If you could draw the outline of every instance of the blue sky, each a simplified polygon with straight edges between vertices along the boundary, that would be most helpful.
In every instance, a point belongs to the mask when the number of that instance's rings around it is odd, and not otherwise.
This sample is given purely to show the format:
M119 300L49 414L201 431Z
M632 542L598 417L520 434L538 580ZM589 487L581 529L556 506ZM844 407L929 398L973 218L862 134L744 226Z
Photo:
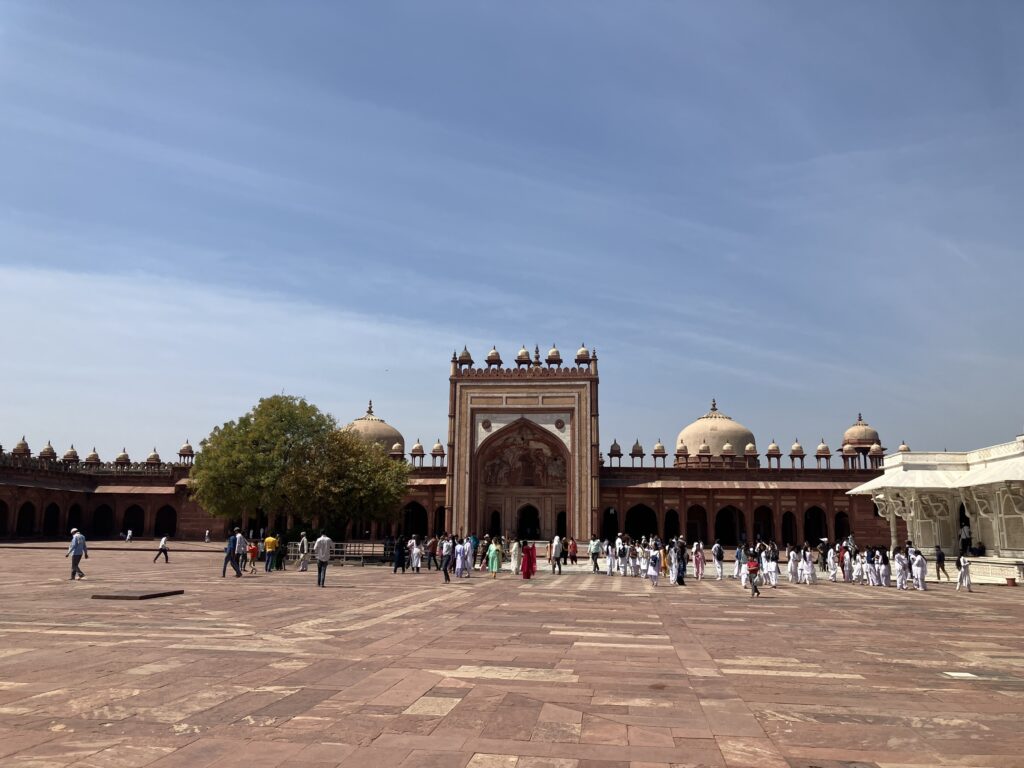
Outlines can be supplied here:
M596 346L601 357L601 442L668 442L716 396L721 409L753 429L762 451L770 440L837 443L860 410L893 450L903 438L916 449L961 449L1010 440L1024 425L1021 311L1024 180L1024 6L1014 2L411 2L336 3L128 2L0 2L0 441L8 450L24 432L35 451L46 442L143 456L155 445L166 455L276 391L304 395L345 422L363 413L367 399L411 441L432 441L446 432L448 358L465 343L479 360L494 343L509 361L520 345Z

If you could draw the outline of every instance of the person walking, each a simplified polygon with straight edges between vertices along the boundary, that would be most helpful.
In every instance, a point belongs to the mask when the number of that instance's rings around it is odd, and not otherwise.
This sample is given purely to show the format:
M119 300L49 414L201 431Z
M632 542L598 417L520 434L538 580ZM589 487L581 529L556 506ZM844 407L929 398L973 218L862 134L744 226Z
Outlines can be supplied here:
M406 571L406 564L407 542L403 541L404 536L400 536L396 541L394 546L393 563L393 574L397 574L399 567L404 575Z
M723 580L723 575L724 549L721 544L719 539L716 539L711 551L713 563L716 571L716 580Z
M760 593L757 582L759 576L760 566L757 554L752 549L746 564L747 576L751 589L751 598L759 597Z
M313 543L313 553L317 562L317 581L318 587L324 587L325 583L327 568L329 564L333 550L334 542L327 536L325 531L321 531L321 536Z
M237 546L237 539L241 537L240 529L236 527L233 532L229 535L224 549L225 555L222 570L222 578L226 577L227 569L229 565L235 570L236 576L240 577L241 573L238 564L238 555L236 554Z
M940 574L945 575L947 582L951 580L946 570L945 565L946 556L940 545L936 544L935 549L936 579L937 582L941 581Z
M696 541L693 545L692 553L694 566L694 578L698 581L703 580L705 565L705 557L703 545L701 541Z
M653 588L658 586L660 571L660 561L661 553L658 547L652 546L648 552L647 561L648 562L646 575Z
M440 570L442 570L445 583L451 583L450 572L452 565L452 559L454 546L452 537L445 533L441 540L440 544L442 557L441 560Z
M523 559L521 571L524 580L530 580L536 572L537 563L536 546L532 541L524 540L522 543Z
M133 541L133 530L129 528L127 531L125 538L126 543L132 543Z
M746 571L744 567L746 561L744 548L742 543L737 545L734 555L734 567L732 577L733 579L741 579L745 587L746 576L745 578Z
M437 557L437 551L439 543L438 538L439 537L433 536L426 542L426 566L428 571L431 570L431 563L439 571L441 567Z
M69 580L75 580L76 576L80 579L84 579L85 575L80 568L80 562L83 558L88 559L88 553L86 541L84 535L76 528L71 528L71 538L68 550L65 557L71 557L71 575Z
M204 541L206 543L210 543L210 531L211 530L207 529L205 530Z
M264 540L264 552L265 572L269 573L273 570L277 547L277 540L271 531Z
M926 591L927 564L922 552L918 549L915 549L913 558L911 562L911 571L915 589L922 591Z
M308 572L309 554L310 545L307 538L307 532L302 531L300 535L301 537L298 546L299 563L298 572Z
M511 548L511 564L513 575L520 575L523 558L522 545L518 539L513 541Z
M257 565L259 554L259 547L256 541L248 541L246 552L249 566L248 573L253 576L257 571ZM240 570L245 571L245 560L240 565Z
M422 549L418 541L418 538L414 536L410 543L410 567L414 573L420 573L422 561Z
M958 556L956 563L959 570L958 579L956 590L960 591L961 587L965 587L968 592L972 592L972 583L970 573L970 562L967 557L966 553Z
M556 569L559 576L562 572L562 560L563 546L561 538L556 534L550 543L549 556L552 572L555 575Z
M488 568L492 575L492 579L496 579L497 575L500 570L503 553L499 537L495 536L490 543L487 554L487 558Z
M600 571L598 561L601 550L601 543L597 538L596 534L592 534L590 542L588 546L588 552L590 556L592 564L592 572L597 573Z
M162 554L165 559L165 563L169 563L168 556L167 536L163 536L160 540L156 554L153 560L154 564Z

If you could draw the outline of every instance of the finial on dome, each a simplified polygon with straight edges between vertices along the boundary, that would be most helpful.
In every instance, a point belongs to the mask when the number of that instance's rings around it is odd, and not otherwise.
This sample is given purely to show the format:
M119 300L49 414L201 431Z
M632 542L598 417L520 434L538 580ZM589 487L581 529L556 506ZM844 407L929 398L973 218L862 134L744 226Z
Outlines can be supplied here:
M373 415L373 408L372 399L368 401L367 415Z
M711 411L713 412L717 411L717 403L715 398L713 398L711 404Z

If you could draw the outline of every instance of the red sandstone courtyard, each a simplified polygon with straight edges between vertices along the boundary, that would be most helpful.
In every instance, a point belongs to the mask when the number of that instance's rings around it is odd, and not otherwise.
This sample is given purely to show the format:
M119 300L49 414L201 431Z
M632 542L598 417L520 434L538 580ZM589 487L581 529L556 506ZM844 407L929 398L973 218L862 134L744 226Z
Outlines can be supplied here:
M1024 741L1018 721L1024 690L1023 606L1015 588L981 585L969 596L944 583L923 595L849 585L783 586L754 601L733 581L651 589L643 580L592 575L585 569L528 582L508 576L464 580L445 588L436 572L394 576L384 567L331 567L327 589L315 589L315 573L284 572L221 580L217 545L171 551L171 564L152 564L151 546L92 551L84 581L68 582L62 550L5 547L0 638L0 762L6 766L392 766L601 768L691 766L1020 766ZM148 588L185 588L185 595L131 603L90 599L94 593Z

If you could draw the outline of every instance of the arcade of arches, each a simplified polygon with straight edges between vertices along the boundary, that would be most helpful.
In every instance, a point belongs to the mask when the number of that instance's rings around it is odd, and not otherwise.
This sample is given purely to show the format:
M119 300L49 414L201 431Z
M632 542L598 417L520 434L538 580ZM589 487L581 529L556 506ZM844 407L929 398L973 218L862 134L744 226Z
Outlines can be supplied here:
M11 501L0 498L0 538L26 538L65 539L72 528L88 530L90 539L103 539L116 538L130 530L138 537L176 536L179 524L179 508L173 504L138 503L120 504L115 500L104 502L71 501L44 496L35 500Z

